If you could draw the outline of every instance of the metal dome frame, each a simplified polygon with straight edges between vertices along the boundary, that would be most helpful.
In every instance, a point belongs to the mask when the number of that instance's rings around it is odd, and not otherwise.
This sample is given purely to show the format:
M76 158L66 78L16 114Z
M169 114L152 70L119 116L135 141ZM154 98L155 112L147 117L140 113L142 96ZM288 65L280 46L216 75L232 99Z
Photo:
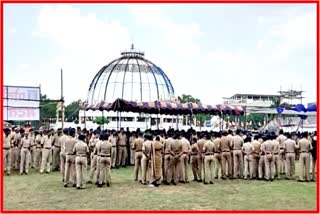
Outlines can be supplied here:
M129 69L128 70L130 60L135 60L138 69L140 81L140 91L139 89L140 100L138 101L142 101L143 95L143 87L142 74L141 76L142 71L140 70L141 65L139 62L140 60L144 62L146 66L151 73L154 79L156 88L156 96L157 100L161 100L159 89L159 84L156 75L162 77L163 81L162 87L165 95L166 92L170 98L174 97L174 89L170 80L161 68L157 66L152 62L144 57L144 52L140 52L135 50L133 44L130 50L121 52L121 57L116 59L112 61L108 64L102 67L92 80L89 88L87 98L87 102L92 103L94 102L94 96L97 85L102 75L106 72L107 79L103 90L104 90L103 99L98 101L105 101L107 97L106 98L110 82L110 78L115 71L119 63L125 61L126 59L126 63L120 65L125 65L123 77L122 82L122 86L121 97L116 97L115 99L119 98L124 99L124 90L126 75ZM151 91L150 87L150 83L148 75L147 76L149 88L149 91ZM131 90L133 90L133 82L132 83ZM110 70L106 70L110 67ZM100 96L100 90L99 93ZM151 94L148 95L151 96Z

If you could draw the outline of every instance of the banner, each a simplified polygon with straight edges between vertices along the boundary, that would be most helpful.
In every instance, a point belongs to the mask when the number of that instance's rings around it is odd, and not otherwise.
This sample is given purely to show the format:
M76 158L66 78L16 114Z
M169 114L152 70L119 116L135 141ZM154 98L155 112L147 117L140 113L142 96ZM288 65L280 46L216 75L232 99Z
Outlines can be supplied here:
M13 86L4 86L4 106L3 110L4 120L8 120L17 121L25 120L29 121L34 120L40 120L40 87L35 87Z

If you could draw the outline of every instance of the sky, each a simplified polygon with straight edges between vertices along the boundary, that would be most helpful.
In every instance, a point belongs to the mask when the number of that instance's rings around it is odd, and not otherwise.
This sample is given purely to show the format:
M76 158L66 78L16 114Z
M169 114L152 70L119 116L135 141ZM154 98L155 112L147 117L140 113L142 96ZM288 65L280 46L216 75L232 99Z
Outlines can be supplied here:
M29 4L4 4L4 85L41 86L41 93L52 99L60 99L60 68L64 73L64 95L67 103L78 99L85 100L88 93L89 86L96 73L105 65L120 56L120 52L129 48L133 42L136 48L145 52L145 57L163 69L171 81L175 90L175 95L190 94L206 104L218 104L223 102L223 97L229 97L237 93L276 94L280 90L293 89L306 91L303 103L316 102L316 4L311 4Z

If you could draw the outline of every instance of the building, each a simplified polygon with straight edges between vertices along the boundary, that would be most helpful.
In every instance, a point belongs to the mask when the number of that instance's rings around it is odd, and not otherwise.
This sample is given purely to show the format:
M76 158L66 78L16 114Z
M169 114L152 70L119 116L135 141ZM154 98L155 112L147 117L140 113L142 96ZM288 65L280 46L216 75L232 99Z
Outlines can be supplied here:
M86 101L89 105L103 101L108 102L112 102L118 98L124 99L128 101L139 101L143 102L160 101L168 101L175 100L174 89L170 80L161 68L145 58L144 52L138 51L132 45L130 50L122 52L120 58L114 60L101 68L99 72L95 75L89 87L88 94ZM79 113L79 119L81 127L94 128L99 125L94 123L95 119L102 116L107 118L109 123L104 125L104 128L113 129L117 129L120 127L128 127L132 130L139 128L143 130L150 128L154 129L159 128L182 128L182 117L166 115L159 115L125 112L120 113L109 111L87 111L85 112L81 110Z
M256 94L255 94L236 94L228 98L224 97L223 100L224 100L224 104L227 104L237 106L257 107L270 107L274 102L274 100L279 99L282 97L279 95Z

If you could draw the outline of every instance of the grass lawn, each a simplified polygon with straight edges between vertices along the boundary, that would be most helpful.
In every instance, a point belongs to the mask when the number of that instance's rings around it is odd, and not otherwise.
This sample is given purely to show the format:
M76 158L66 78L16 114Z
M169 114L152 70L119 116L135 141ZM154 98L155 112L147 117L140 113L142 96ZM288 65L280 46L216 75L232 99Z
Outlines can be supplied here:
M193 210L273 210L281 209L282 210L316 210L316 182L302 183L291 180L277 180L272 182L260 181L232 180L218 180L212 185L205 185L201 183L191 182L188 184L180 184L176 186L161 186L158 188L150 188L133 181L133 167L129 167L112 170L112 187L96 188L96 186L91 184L86 184L86 189L80 190L73 188L64 188L61 179L60 173L56 172L41 175L37 172L31 171L30 175L23 175L13 174L4 178L4 210L109 210L166 210L170 209ZM191 170L189 170L189 179L192 179Z

